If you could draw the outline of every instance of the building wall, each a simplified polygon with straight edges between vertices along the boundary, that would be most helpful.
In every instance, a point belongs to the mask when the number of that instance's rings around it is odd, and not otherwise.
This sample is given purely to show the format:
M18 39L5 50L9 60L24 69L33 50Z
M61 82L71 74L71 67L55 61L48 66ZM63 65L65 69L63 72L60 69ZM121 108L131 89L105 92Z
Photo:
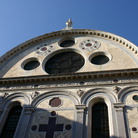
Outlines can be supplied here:
M0 132L2 133L5 122L9 113L13 106L20 104L23 108L14 136L16 138L49 138L92 138L92 108L95 103L100 102L104 102L107 106L108 111L109 135L112 138L137 138L138 136L137 108L138 88L137 86L138 82L137 78L138 74L137 66L138 62L137 57L137 48L135 45L121 37L105 32L93 30L85 30L77 29L79 30L72 29L74 30L61 31L48 34L30 40L18 46L3 56L0 61L1 62L0 69L1 69L0 76ZM45 69L45 65L49 59L57 54L68 51L80 54L84 59L84 65L75 72L53 74L49 74ZM98 55L104 55L108 57L109 61L104 64L97 65L91 62L92 58ZM25 70L25 65L31 61L39 61L39 66L33 69ZM73 45L69 47L64 47L60 46L60 43L69 39L74 41Z

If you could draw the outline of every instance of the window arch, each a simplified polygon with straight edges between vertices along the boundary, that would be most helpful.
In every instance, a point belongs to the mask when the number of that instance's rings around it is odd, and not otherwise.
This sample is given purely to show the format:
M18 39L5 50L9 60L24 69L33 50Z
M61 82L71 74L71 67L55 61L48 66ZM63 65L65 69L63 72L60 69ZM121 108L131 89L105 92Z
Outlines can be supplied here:
M7 118L3 127L0 137L5 138L13 138L17 127L18 123L22 110L22 106L19 104L13 106L12 107L9 112L7 116Z
M108 110L107 105L103 102L102 101L95 103L92 107L92 127L91 129L92 133L91 137L92 135L92 138L109 138L109 127L108 114Z

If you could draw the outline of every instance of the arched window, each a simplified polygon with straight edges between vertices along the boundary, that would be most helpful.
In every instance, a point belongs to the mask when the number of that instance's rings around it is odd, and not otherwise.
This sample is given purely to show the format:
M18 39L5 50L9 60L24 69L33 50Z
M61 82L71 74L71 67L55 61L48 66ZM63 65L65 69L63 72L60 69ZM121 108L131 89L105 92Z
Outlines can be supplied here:
M13 138L14 136L15 130L16 132L16 128L18 124L18 123L22 110L22 109L21 105L16 105L12 107L9 112L7 117L6 121L2 130L1 136L0 137L3 138Z
M109 138L109 129L108 114L108 110L106 104L103 102L99 102L95 103L92 107L92 138Z

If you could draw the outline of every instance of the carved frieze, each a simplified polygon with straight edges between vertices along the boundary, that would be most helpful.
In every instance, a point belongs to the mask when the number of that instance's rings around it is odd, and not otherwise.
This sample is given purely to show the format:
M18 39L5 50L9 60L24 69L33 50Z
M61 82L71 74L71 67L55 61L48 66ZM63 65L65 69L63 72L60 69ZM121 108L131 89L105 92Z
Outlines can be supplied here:
M85 92L82 90L78 90L77 93L77 94L80 98L83 94Z
M12 90L16 91L16 90L18 91L24 89L31 89L29 90L37 89L52 88L57 88L72 87L83 87L81 86L79 81L77 82L78 81L72 82L74 81L66 82L68 81L61 83L61 82L60 80L59 84L57 80L56 83L52 82L54 83L49 83L49 82L42 84L42 83L38 86L40 87L34 87L34 85L28 85L30 84L24 85L13 86L7 87L2 87L1 85L0 90L3 91L14 91ZM84 85L83 86L86 86L84 87L89 86L87 87L91 86L106 85L114 85L115 83L111 80L98 80L88 81L89 80L85 81ZM134 86L134 83L138 83L138 79L134 79L136 78L132 79L120 79L116 84L116 85L121 84L128 84L126 83L130 84L133 83Z
M118 93L120 90L121 89L117 86L114 86L113 88L113 92Z

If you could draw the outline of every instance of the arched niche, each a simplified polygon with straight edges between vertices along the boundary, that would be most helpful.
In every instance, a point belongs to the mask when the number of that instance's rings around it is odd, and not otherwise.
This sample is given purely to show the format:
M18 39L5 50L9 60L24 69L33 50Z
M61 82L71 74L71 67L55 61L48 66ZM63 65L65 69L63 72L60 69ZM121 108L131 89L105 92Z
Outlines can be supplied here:
M138 87L134 86L130 87L127 87L122 90L120 94L120 99L124 104L124 114L126 126L129 138L130 137L137 138L138 136L138 130L137 126L138 122L137 119L138 121L138 112L137 114L138 110L137 112L138 106Z
M76 112L75 105L77 102L76 98L71 94L59 91L58 92L54 91L48 92L38 96L33 102L32 105L36 106L35 107L35 112L33 113L30 125L30 130L28 134L28 137L31 138L35 136L48 137L54 137L52 136L58 137L56 136L65 137L72 137L73 133L74 133L76 128L75 129ZM57 127L58 125L59 129L53 129ZM49 132L52 131L51 133Z
M115 111L113 107L113 103L117 102L116 101L116 99L110 92L108 95L108 89L106 92L105 89L95 89L95 90L87 92L84 97L81 98L83 98L82 103L86 104L87 108L86 115L85 113L86 119L87 132L86 132L89 138L93 137L92 136L92 109L93 105L99 102L100 102L104 103L107 107L108 116L109 126L109 133L110 137L113 136L117 135L116 118L117 120L115 113Z

